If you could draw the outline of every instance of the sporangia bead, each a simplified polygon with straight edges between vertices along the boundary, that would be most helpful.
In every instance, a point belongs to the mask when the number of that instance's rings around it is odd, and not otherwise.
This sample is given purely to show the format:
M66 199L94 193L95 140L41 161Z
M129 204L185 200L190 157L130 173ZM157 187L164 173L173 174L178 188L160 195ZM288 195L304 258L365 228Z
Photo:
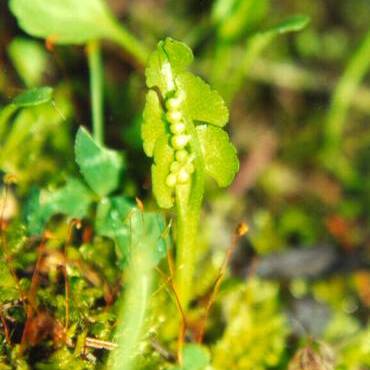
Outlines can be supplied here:
M181 149L183 149L188 143L190 139L191 138L187 135L181 134L180 135L176 135L172 137L171 142L173 147L178 150Z

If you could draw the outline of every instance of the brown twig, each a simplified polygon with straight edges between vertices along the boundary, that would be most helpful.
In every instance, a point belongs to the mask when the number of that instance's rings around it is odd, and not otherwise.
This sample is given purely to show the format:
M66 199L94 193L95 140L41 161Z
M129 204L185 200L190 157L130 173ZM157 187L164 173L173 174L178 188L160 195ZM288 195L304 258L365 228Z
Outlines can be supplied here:
M176 306L181 317L181 321L179 331L177 351L177 359L179 364L182 365L183 359L182 353L184 344L187 325L187 321L186 316L180 301L173 279L173 275L168 276L158 267L155 268L161 275L165 282L170 288L174 295L175 299ZM168 255L168 249L167 252L167 258L169 258Z
M244 223L240 223L234 231L231 243L227 251L214 284L213 290L207 303L203 320L198 334L196 339L198 343L202 343L205 331L205 327L208 320L209 313L216 299L218 293L228 265L235 249L240 238L245 235L248 231L248 226Z
M28 340L29 330L34 312L37 311L37 306L36 297L38 286L39 288L40 277L39 273L41 266L42 259L44 255L45 245L45 237L43 237L37 250L37 255L38 255L37 259L31 280L31 284L27 299L26 317L26 321L24 327L21 340L20 349L20 354L22 354L24 350Z

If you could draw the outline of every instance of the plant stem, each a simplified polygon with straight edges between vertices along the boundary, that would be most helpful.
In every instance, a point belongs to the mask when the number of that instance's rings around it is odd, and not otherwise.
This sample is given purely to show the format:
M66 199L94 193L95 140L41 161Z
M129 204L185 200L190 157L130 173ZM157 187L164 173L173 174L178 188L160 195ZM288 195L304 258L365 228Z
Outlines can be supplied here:
M128 280L123 302L120 306L120 310L118 314L118 324L115 336L115 341L118 345L117 349L113 351L109 360L109 368L113 370L131 370L134 365L135 356L140 341L142 337L146 313L152 285L152 270L148 268L145 255L141 254L131 259L128 269Z
M180 302L185 313L191 298L194 271L195 267L195 261L196 243L200 213L204 189L204 165L200 145L194 125L188 122L187 128L192 137L191 149L196 156L195 165L195 171L190 189L188 185L181 185L177 187L176 192L177 232L176 230L177 249L176 287L178 291Z
M101 56L101 50L99 41L95 40L88 43L88 59L90 75L90 84L91 100L92 112L93 134L94 139L100 144L104 144L104 133L103 100L103 68Z
M116 42L126 51L134 57L139 64L144 65L146 64L149 54L148 49L134 36L120 24L116 22L112 23L112 28L110 34L111 39Z

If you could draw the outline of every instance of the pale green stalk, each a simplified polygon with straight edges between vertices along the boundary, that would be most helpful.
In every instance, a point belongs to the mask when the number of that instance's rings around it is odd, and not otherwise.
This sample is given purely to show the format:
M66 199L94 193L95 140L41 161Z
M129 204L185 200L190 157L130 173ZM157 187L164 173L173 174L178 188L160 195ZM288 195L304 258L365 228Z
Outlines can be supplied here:
M143 330L149 301L152 288L152 276L153 270L148 267L147 257L143 254L138 254L132 258L127 269L127 275L126 288L118 315L118 323L113 341L117 344L117 349L113 351L109 359L108 368L112 370L130 370L135 368L135 359L138 352L139 345L143 336Z
M196 156L195 165L195 171L191 188L187 185L179 185L176 190L176 202L177 222L176 239L177 243L176 278L176 286L183 309L186 311L190 300L192 296L192 288L195 265L195 259L197 244L197 238L200 215L204 189L204 165L200 145L194 125L190 122L187 122L187 130L192 136L191 147Z
M104 100L103 92L104 88L103 83L103 66L101 58L101 53L100 42L96 40L88 42L88 60L90 75L90 86L91 102L92 116L93 132L93 136L96 142L103 145L104 139L104 117L103 98Z

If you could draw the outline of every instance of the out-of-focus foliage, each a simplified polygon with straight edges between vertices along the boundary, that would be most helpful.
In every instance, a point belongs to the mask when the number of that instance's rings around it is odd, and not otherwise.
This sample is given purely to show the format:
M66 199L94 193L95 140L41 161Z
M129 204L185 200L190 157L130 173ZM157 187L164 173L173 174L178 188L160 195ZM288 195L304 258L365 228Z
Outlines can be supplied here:
M78 1L15 0L0 2L0 164L2 182L0 204L0 369L105 369L117 339L114 333L120 321L135 334L126 336L129 362L141 370L166 369L259 369L290 370L309 366L323 370L364 370L370 367L369 288L370 131L369 44L370 5L368 0L344 1L192 0ZM146 99L144 67L149 50L155 50L159 40L169 37L186 42L195 54L189 71L203 79L185 78L179 81L192 98L187 110L201 128L205 122L221 126L229 119L228 134L236 147L241 169L230 189L221 191L207 179L197 250L192 302L189 310L182 365L175 362L181 317L171 285L172 278L166 257L177 228L172 213L158 214L151 193L150 165L142 151L141 127L152 127L145 133L144 152L164 159L172 156L164 149L155 154L155 140L166 131L163 102L156 91L150 91ZM97 144L85 128L79 130L77 146L74 139L80 125L92 127L85 43L96 37L111 42L102 44L106 132L104 145ZM233 244L233 228L244 218L250 226L250 233L238 243L208 319L202 346L196 343L206 307L225 255ZM220 137L208 141L210 174L223 183L227 183L216 157L220 148L229 143ZM218 91L230 111L211 109L215 99L205 82ZM133 263L133 252L142 251L146 264ZM190 53L185 51L178 64L190 62ZM128 296L133 304L121 305ZM207 117L197 114L208 109Z
M216 369L253 369L260 370L275 367L282 363L288 329L287 323L279 303L278 288L276 284L253 279L248 282L246 286L240 286L223 295L223 315L226 322L226 328L222 337L217 342L213 350L213 364Z

